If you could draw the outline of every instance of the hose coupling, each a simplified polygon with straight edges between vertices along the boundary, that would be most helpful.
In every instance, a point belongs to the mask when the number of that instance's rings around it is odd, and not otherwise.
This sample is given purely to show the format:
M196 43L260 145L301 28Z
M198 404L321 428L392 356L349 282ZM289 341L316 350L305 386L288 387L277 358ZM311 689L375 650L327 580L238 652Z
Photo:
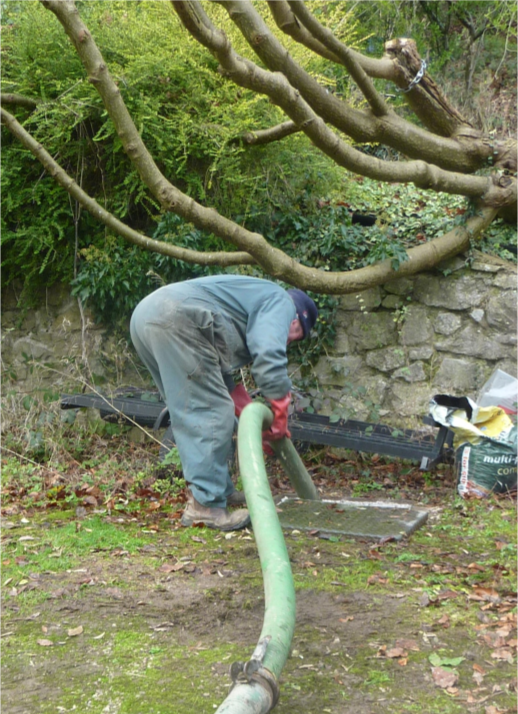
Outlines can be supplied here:
M274 708L278 702L280 695L280 691L277 679L273 673L263 666L263 661L271 636L269 635L259 640L250 660L246 663L240 662L235 662L231 665L230 674L232 681L231 690L238 684L249 683L256 682L270 693L272 702L270 709Z

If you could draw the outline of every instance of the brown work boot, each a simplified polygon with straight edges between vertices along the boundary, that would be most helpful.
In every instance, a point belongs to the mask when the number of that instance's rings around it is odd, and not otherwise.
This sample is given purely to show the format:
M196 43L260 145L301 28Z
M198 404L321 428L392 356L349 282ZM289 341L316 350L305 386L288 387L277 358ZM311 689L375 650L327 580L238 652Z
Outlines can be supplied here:
M246 498L244 492L235 490L227 497L227 506L242 506L246 505Z
M204 506L197 502L191 494L181 519L182 526L190 526L198 524L203 524L207 527L224 531L231 531L238 530L247 526L250 522L248 510L244 509L240 509L230 512L225 508L216 507L212 508Z

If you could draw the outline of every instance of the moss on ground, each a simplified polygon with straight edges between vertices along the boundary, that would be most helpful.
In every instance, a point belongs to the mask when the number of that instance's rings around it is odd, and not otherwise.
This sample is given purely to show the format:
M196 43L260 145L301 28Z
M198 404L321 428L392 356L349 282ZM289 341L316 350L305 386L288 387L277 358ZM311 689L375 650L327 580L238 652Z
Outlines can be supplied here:
M204 529L180 529L165 517L151 528L145 521L98 514L79 519L63 511L60 518L42 514L4 522L3 581L3 710L9 714L85 711L94 714L188 714L213 711L225 698L230 681L227 670L232 661L249 659L260 632L264 610L262 577L252 534L245 532L227 536ZM511 711L516 705L512 648L516 618L514 591L516 574L515 505L510 502L465 503L454 500L408 540L383 544L351 539L332 540L289 531L285 536L297 590L297 624L291 652L282 675L279 713L293 714L305 711L356 714L482 711L491 704ZM445 660L462 658L455 668L459 680L447 691L433 682L431 654Z

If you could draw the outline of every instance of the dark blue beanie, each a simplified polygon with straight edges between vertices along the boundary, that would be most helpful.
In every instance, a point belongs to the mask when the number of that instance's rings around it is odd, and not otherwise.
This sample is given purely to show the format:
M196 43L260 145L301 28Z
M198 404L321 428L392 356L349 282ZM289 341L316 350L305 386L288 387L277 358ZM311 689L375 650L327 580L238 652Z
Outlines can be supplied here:
M298 289L291 289L287 290L295 305L297 313L297 316L303 328L304 338L308 337L308 336L315 324L318 316L318 310L316 305L312 299L304 292Z

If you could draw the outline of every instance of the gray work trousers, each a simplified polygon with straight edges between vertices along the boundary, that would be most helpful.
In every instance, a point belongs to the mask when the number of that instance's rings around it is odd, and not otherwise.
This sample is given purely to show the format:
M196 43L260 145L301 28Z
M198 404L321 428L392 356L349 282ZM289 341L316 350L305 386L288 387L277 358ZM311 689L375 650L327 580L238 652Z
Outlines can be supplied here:
M224 383L221 364L227 350L218 314L213 314L208 304L198 300L166 298L155 292L138 305L133 314L130 326L132 340L139 355L149 370L169 410L175 442L181 459L184 476L196 500L206 507L226 507L226 497L235 489L229 474L227 461L231 451L234 426L234 404Z

